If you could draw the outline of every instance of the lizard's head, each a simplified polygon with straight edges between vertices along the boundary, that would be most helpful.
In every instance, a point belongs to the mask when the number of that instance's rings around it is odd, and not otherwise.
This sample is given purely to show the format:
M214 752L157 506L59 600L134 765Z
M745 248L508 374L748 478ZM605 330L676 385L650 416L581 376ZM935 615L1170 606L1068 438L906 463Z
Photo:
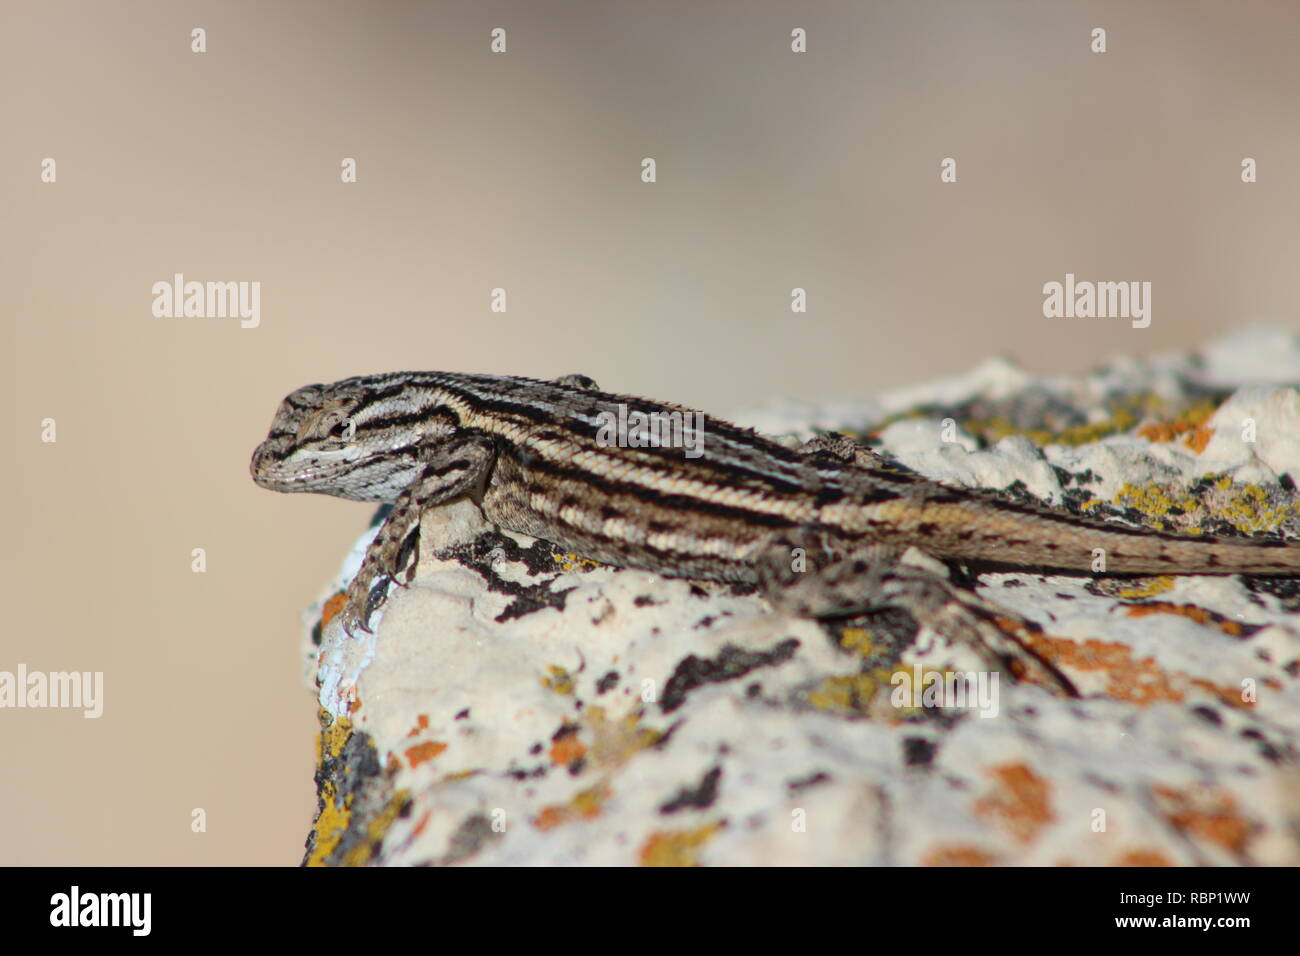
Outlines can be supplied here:
M253 453L250 469L254 481L261 487L282 492L312 492L361 501L392 502L421 468L418 451L456 434L455 418L440 408L428 408L412 396L395 375L350 379L328 385L307 385L291 393L280 404L267 437Z

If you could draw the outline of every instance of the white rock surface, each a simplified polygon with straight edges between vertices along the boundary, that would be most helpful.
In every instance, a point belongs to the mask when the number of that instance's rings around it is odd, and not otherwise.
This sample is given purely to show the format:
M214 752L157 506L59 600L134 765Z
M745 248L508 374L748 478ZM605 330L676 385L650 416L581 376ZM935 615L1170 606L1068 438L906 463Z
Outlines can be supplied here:
M1097 580L1027 573L983 575L979 593L1043 625L1040 650L1076 681L1083 699L1058 699L1033 686L990 682L986 708L896 706L894 682L925 670L975 670L974 655L925 631L911 641L885 626L830 635L817 623L776 615L761 598L728 588L594 565L523 537L493 531L471 504L463 503L424 518L419 570L410 588L394 588L372 636L345 637L332 621L310 651L322 709L333 724L322 733L323 805L308 861L317 863L632 864L1276 864L1300 864L1300 584L1253 587L1235 578ZM1182 440L1154 441L1129 430L1086 445L1037 444L1017 435L987 447L960 429L945 442L939 419L896 420L881 431L884 451L940 481L1004 488L1019 480L1032 495L1057 503L1069 492L1110 501L1127 486L1180 485L1223 469L1271 486L1269 506L1294 503L1275 476L1296 473L1300 396L1291 388L1240 390L1205 423L1214 431L1200 454ZM1040 383L997 361L951 383L836 409L837 420L854 428L919 404L1008 399L1033 388L1076 405L1123 388L1153 390L1170 400L1199 375L1233 389L1252 375L1277 383L1271 355L1300 353L1295 335L1263 349L1226 341L1206 348L1205 357L1119 363L1084 379ZM835 423L787 409L753 415L787 433ZM1238 437L1243 416L1257 420L1258 442L1245 448ZM369 533L355 547L336 586L355 570Z

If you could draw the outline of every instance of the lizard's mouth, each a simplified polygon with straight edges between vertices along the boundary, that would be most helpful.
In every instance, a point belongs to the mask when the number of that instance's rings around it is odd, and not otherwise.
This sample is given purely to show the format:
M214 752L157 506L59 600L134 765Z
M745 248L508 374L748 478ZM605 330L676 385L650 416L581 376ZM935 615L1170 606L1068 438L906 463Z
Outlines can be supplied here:
M367 457L365 447L357 443L334 447L305 449L288 446L282 437L265 441L256 448L250 462L250 472L255 484L266 489L284 493L320 493L351 500L374 502L392 501L412 479L414 466L402 459L387 459L381 456Z
M302 484L302 474L296 474L284 464L282 450L276 442L268 440L258 445L253 454L250 463L250 474L257 485L270 490L285 491L297 490Z
M281 441L269 440L260 444L253 453L250 464L250 473L255 483L261 487L282 492L311 491L313 487L330 469L315 461L303 460Z
M285 492L321 490L322 485L333 480L353 467L357 454L355 446L326 450L315 450L308 456L300 450L286 450L283 444L274 440L267 440L257 447L250 462L250 472L255 483L264 488Z

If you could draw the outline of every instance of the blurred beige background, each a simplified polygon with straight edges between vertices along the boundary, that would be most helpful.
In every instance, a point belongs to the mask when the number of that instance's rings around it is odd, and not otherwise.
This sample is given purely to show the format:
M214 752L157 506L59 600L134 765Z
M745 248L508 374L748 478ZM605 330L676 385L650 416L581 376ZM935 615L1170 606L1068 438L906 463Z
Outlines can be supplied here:
M854 397L957 372L998 351L1040 371L1079 371L1113 353L1143 354L1191 344L1247 320L1297 323L1300 201L1300 4L1288 2L859 2L80 3L6 0L0 13L2 269L11 454L0 478L7 536L1 669L105 671L103 718L65 711L0 710L0 863L298 863L313 808L314 701L299 679L299 616L368 520L371 507L324 498L275 496L252 486L246 464L282 395L301 384L402 367L594 377L604 386L726 411L774 397ZM1120 320L1045 320L1041 286L1065 276L1153 282L1154 319L1145 331ZM189 279L261 281L261 327L242 330L236 320L154 318L150 287L179 271ZM955 156L959 182L940 185L939 162ZM792 287L808 289L809 312L790 314ZM1240 183L1242 157L1258 160L1259 183ZM508 53L489 53L491 28L506 28ZM357 158L359 182L340 183L342 158ZM793 27L808 30L808 53L789 52ZM490 313L489 293L506 287L509 312ZM1094 26L1108 30L1108 53L1089 52ZM644 156L658 161L658 183L639 181ZM207 29L207 53L189 52L193 27ZM190 572L194 547L207 549L208 573ZM57 420L58 443L38 440L44 418ZM208 811L207 833L189 831L194 807ZM57 183L39 181L43 158L57 160Z

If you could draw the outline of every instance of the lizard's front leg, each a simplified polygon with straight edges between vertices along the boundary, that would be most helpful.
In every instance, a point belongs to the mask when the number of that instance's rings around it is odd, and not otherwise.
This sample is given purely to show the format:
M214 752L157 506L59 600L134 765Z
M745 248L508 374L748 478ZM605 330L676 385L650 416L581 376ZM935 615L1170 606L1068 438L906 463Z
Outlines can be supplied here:
M1079 696L1072 683L1058 669L1021 644L1014 631L1037 629L1030 622L958 588L931 570L901 562L901 548L878 544L858 546L839 558L833 548L813 535L803 542L785 540L772 543L756 564L766 596L776 609L799 616L821 618L843 617L894 608L906 611L919 626L926 627L949 639L961 641L973 647L993 668L1009 670L1015 679L1028 681L1065 696Z
M488 476L495 460L494 444L486 435L468 434L438 443L421 452L424 466L415 479L395 500L393 508L368 548L361 567L347 587L345 608L339 613L343 627L350 636L356 628L369 632L368 621L371 615L386 599L387 584L409 563L412 569L418 561L418 552L412 539L419 534L419 521L424 511L476 490Z

